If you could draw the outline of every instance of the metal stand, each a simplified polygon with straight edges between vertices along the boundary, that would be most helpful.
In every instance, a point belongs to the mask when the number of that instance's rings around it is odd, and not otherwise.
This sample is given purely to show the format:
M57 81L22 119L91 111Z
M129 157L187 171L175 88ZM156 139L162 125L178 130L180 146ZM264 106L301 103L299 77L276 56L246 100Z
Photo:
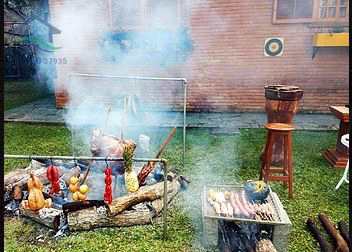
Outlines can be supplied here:
M135 80L134 84L135 86L137 81L166 81L164 82L170 81L181 82L183 86L183 126L182 124L183 132L183 166L185 165L186 145L186 130L187 124L186 120L187 116L187 80L184 78L171 78L155 77L133 76L120 76L110 75L92 74L76 73L73 73L69 74L69 83L72 83L72 78L77 77L85 78L106 79L112 79L131 80ZM73 136L73 128L71 128L71 142L73 143ZM75 153L73 144L72 145L72 155L76 154Z
M78 156L56 156L34 155L13 155L5 154L4 157L6 159L26 159L30 160L34 159L63 160L86 160L107 161L124 161L124 158L101 157ZM168 171L167 160L161 158L157 159L141 158L133 158L132 161L137 162L157 162L161 163L164 171L164 187L163 198L164 196L163 205L163 211L162 215L163 223L163 240L167 240L167 209L168 203L167 194L168 190L167 185L167 173Z

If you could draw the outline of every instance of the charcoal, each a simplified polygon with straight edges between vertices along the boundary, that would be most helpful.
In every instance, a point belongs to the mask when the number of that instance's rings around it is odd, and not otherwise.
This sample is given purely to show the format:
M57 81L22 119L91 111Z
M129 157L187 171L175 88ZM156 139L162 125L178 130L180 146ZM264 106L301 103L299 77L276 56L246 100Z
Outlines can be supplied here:
M255 246L257 241L257 237L259 232L259 228L257 224L237 224L233 222L221 220L219 222L219 230L218 235L219 233L218 246L219 250L223 252L227 251L230 252L242 252L255 251Z
M18 200L11 200L10 203L8 203L5 207L4 214L7 216L14 216L19 215L19 213L20 201Z

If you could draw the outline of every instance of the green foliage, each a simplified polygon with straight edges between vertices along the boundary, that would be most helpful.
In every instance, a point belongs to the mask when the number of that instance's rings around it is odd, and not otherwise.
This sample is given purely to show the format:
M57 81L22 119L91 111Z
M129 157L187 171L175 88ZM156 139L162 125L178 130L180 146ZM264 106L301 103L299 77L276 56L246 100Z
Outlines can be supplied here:
M203 184L216 183L225 183L229 184L240 183L248 179L257 179L259 175L259 157L265 142L265 131L261 129L242 129L238 135L211 135L207 129L189 129L187 133L187 147L186 166L182 167L182 133L180 129L167 148L163 156L169 160L170 168L188 177L191 181L188 191L181 193L174 202L174 206L170 209L168 217L168 233L169 239L165 242L161 241L162 227L159 221L151 225L122 228L108 228L94 230L87 232L74 233L57 241L48 237L46 228L43 232L39 225L19 219L5 219L5 251L209 251L202 248L200 244L202 226L201 221L201 192ZM318 212L324 212L335 222L342 220L348 221L348 188L345 184L337 191L333 190L344 170L333 170L322 157L321 152L327 148L334 146L336 139L336 131L322 132L295 131L293 139L294 171L294 199L289 200L287 189L279 183L270 183L273 190L277 192L293 224L293 228L289 238L289 251L318 251L317 245L311 235L306 231L305 222L308 217L316 218ZM69 131L64 127L56 126L33 125L6 123L5 128L5 152L13 154L51 154L64 155L70 153L70 142ZM13 161L6 161L5 172L15 168L25 166L26 162L21 165ZM41 244L34 239L40 232L45 234L45 241Z
M4 109L5 111L9 109L17 107L46 96L48 95L48 89L42 84L29 80L23 81L8 81L4 82Z

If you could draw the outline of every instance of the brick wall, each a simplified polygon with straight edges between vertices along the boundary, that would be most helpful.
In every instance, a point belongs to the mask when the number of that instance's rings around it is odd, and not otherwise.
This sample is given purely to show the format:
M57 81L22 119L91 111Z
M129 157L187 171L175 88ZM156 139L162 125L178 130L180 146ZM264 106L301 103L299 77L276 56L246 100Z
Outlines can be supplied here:
M189 5L188 12L189 17L188 21L194 48L192 55L186 62L176 70L172 69L165 72L154 70L136 70L136 74L157 75L175 77L181 76L188 79L188 108L192 111L262 111L264 107L264 85L276 83L300 86L304 91L304 96L300 104L301 110L309 111L324 112L328 111L328 106L335 104L344 104L348 102L349 64L348 48L337 48L321 49L312 61L312 37L315 32L325 29L311 27L307 24L272 24L272 1L208 0ZM62 106L65 100L65 96L62 92L67 82L67 73L71 71L90 72L95 72L97 68L95 63L100 61L90 59L92 64L81 64L84 60L74 47L57 52L57 56L64 55L69 58L69 65L57 65L58 77L56 81L57 97L57 105ZM285 41L283 57L265 57L263 53L264 39L274 36L282 37ZM102 2L101 9L95 10L101 14L101 19L96 23L97 27L101 27L98 32L90 35L88 39L93 46L101 32L108 26L108 8L104 8L104 0L99 0ZM50 8L53 25L60 14L58 10L63 3L72 5L86 1L50 0ZM60 34L54 37L54 43L60 44ZM110 71L107 65L106 72Z

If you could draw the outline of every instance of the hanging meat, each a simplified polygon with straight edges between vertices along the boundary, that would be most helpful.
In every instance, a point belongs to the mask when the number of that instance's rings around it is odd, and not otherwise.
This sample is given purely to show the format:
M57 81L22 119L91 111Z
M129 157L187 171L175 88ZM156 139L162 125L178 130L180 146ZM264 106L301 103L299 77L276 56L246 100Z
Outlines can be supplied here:
M125 139L127 140L121 140L116 137L104 134L101 129L98 128L93 130L91 139L90 144L90 149L93 156L99 156L117 158L123 158L123 153L126 146L132 146L133 150L136 148L136 144L131 140ZM124 172L124 166L123 161L117 161L113 162L110 162L110 165L114 168L113 174L116 171L121 174L125 173Z

